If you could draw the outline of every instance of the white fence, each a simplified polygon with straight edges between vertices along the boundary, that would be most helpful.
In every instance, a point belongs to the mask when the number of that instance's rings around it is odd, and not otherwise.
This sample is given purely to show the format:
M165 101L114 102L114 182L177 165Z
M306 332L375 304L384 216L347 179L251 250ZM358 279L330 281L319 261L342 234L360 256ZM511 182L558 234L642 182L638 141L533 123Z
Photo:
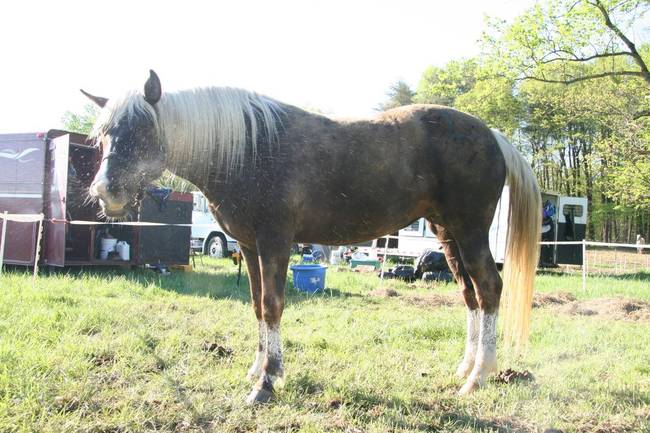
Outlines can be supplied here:
M650 273L650 245L615 243L608 243L582 240L584 241L570 241L540 242L540 245L554 245L558 246L567 245L581 246L583 263L579 266L582 273L582 282L583 290L587 289L587 277L589 273L622 275L626 273L645 272ZM38 229L35 262L33 276L37 276L44 219L44 214L11 214L5 212L0 214L0 220L4 220L0 236L0 275L2 273L7 221L38 223ZM207 226L207 224L174 224L143 222L119 222L111 224L118 225L141 226ZM389 239L403 239L403 236L396 236L388 235L381 238L385 240L385 248L377 248L378 255L386 257L394 254L388 247ZM107 224L103 222L74 220L76 221L55 221L55 222L79 225L99 225Z

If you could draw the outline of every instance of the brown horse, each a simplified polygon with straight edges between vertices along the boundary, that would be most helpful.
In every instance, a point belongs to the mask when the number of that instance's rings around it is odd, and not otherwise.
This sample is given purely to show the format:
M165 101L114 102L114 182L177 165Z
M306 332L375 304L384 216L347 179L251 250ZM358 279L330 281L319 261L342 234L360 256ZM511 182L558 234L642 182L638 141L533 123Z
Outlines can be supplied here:
M368 120L338 121L246 91L228 88L207 88L163 94L158 77L152 70L142 93L132 93L115 101L86 94L104 109L94 131L104 157L90 190L108 217L122 218L130 212L143 185L159 177L165 167L198 186L210 201L212 212L225 230L240 243L247 264L253 307L260 327L255 360L247 375L256 380L247 402L267 402L284 376L280 329L290 248L294 241L336 245L366 241L400 229L420 217L427 218L444 247L447 260L461 289L468 309L466 350L456 374L468 378L459 392L468 393L484 382L487 375L496 370L496 323L503 284L488 246L488 231L505 181L510 184L510 219L505 272L505 318L508 339L520 344L527 339L533 280L537 257L541 213L540 194L531 169L505 138L474 117L443 106L415 105L391 110Z

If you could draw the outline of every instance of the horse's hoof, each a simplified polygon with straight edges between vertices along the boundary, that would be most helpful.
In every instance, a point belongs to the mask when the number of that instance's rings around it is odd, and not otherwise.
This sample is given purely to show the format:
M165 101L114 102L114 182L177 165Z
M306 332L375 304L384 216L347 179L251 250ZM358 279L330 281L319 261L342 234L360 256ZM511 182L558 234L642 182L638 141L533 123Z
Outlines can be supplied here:
M459 397L460 396L464 396L472 393L477 389L478 389L479 385L476 381L472 380L468 380L461 388L458 392Z
M456 376L460 378L467 378L470 373L474 365L473 361L472 363L461 362L456 371Z
M265 404L269 402L273 397L273 392L263 389L253 389L246 399L246 403L249 405L261 404Z

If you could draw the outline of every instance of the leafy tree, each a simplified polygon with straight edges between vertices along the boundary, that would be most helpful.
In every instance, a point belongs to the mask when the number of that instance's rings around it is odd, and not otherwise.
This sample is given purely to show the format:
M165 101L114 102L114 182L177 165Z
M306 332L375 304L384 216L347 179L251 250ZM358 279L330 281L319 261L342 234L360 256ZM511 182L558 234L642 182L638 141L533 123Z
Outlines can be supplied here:
M380 111L384 111L401 106L412 104L415 93L413 92L408 84L400 80L392 85L387 93L389 99L384 103L380 104L377 110Z
M510 25L498 20L491 20L492 31L483 37L496 71L509 77L521 80L533 80L548 83L573 84L583 81L609 77L632 77L646 83L645 94L650 84L650 72L647 65L648 56L638 48L631 36L634 27L650 8L649 0L551 0L543 4L537 4L520 16ZM650 115L650 110L644 107L636 112L637 117ZM575 67L587 64L592 67Z
M66 111L61 120L64 127L68 131L86 134L90 133L99 113L99 110L95 104L86 104L82 113L75 113L70 111Z
M472 114L482 119L489 126L497 129L508 135L512 136L519 127L521 122L522 112L521 100L514 93L513 81L503 78L493 78L491 79L478 79L470 90L456 97L454 104L455 108Z
M424 72L418 86L414 101L420 103L426 103L453 106L457 97L470 91L474 86L477 80L478 64L476 59L468 59L466 60L452 60L443 67L438 67L430 66Z

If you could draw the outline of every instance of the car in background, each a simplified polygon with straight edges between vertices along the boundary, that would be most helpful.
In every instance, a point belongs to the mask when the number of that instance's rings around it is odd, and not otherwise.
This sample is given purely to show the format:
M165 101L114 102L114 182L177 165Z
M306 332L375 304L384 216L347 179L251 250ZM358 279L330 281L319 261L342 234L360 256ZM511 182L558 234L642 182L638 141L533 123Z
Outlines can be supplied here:
M209 210L208 199L200 192L196 191L192 193L193 199L192 224L190 244L193 251L202 253L211 257L218 258L228 257L232 253L238 250L237 241L229 236L225 233Z

